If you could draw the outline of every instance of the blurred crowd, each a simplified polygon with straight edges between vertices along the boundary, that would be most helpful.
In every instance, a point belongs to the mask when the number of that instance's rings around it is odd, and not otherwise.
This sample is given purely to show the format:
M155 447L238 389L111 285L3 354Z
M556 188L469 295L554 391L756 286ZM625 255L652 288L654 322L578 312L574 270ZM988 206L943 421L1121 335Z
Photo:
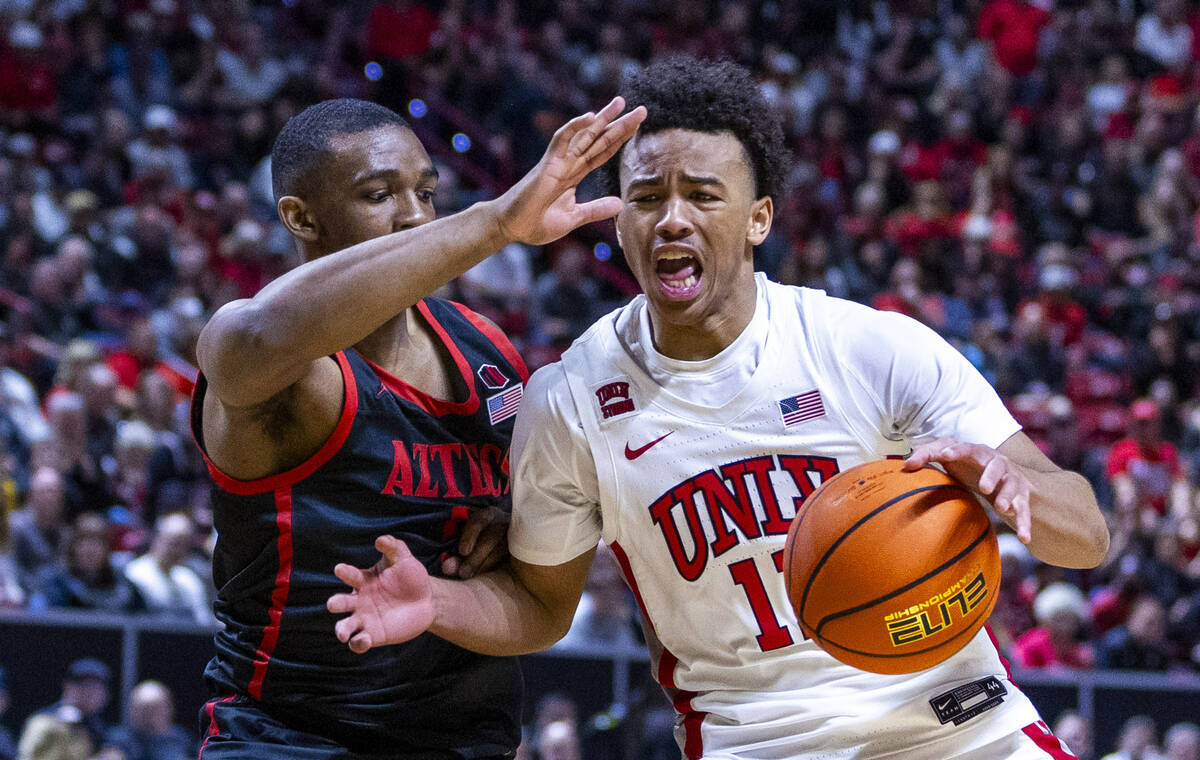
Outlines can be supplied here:
M781 114L794 159L771 237L756 251L757 265L777 279L912 315L951 340L995 385L1029 434L1055 461L1088 476L1110 521L1113 551L1096 571L1064 571L1037 563L1012 536L1001 536L1005 584L992 622L1000 647L1021 667L1200 671L1200 393L1200 8L1183 0L927 0L812 2L793 0L427 0L328 3L320 0L0 0L0 605L37 613L54 607L158 615L209 625L211 524L205 466L189 436L187 398L195 378L194 340L210 313L298 264L296 251L273 215L268 154L274 136L289 116L316 100L350 95L382 101L408 117L439 165L438 209L445 214L494 193L536 161L557 125L618 93L623 76L651 57L676 51L737 60L755 71L768 102ZM591 321L634 292L609 226L544 247L510 246L444 289L505 327L533 367L554 359ZM589 595L569 644L618 641L636 645L635 610L616 585Z

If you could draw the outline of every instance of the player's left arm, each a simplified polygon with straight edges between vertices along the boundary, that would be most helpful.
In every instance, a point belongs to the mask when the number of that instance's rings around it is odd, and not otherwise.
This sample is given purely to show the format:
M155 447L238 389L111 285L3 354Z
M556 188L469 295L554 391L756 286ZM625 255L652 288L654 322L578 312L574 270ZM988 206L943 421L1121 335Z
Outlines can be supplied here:
M1046 563L1068 568L1088 568L1097 566L1105 558L1109 544L1109 532L1092 488L1082 475L1060 468L1045 455L1027 435L1018 431L996 448L981 444L968 443L945 437L916 447L905 463L908 469L915 469L930 463L939 463L954 477L984 496L1006 523L1012 527L1034 556Z

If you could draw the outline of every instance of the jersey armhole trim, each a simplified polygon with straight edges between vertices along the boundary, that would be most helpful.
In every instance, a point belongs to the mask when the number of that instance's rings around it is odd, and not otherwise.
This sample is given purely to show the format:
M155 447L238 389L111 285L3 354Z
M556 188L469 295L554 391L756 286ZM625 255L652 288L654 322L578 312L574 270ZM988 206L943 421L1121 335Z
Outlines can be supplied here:
M335 356L342 374L344 389L344 399L341 414L333 432L317 452L303 462L284 472L254 480L238 480L224 473L212 462L203 446L200 447L209 473L220 488L234 495L256 495L289 487L308 477L333 457L340 449L348 437L356 414L358 403L358 390L354 373L344 352L339 351Z
M451 301L450 303L483 334L487 337L517 371L521 378L523 384L528 382L530 373L522 357L502 331L493 324L463 304Z

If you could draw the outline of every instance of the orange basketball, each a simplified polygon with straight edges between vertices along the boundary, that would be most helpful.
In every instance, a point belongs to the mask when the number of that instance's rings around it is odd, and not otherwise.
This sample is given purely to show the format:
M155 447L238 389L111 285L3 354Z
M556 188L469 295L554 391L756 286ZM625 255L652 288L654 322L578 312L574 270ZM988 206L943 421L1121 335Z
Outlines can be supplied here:
M909 673L932 667L959 651L985 623L995 604L1000 577L999 547L987 513L969 490L937 468L927 467L914 472L903 472L900 460L880 460L856 466L827 481L802 504L787 536L784 574L788 594L803 632L836 659L860 669L885 674Z

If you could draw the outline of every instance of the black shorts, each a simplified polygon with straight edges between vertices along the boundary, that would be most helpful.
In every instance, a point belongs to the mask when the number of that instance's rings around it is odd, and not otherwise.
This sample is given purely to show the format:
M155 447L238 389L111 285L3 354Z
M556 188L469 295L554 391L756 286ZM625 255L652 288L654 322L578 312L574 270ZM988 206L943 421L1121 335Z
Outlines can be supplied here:
M385 745L369 753L351 750L341 743L315 732L316 726L304 731L264 710L260 702L244 696L232 696L211 700L200 709L200 727L202 742L199 755L200 760L511 760L516 751L506 754L467 754L451 751L390 753Z

